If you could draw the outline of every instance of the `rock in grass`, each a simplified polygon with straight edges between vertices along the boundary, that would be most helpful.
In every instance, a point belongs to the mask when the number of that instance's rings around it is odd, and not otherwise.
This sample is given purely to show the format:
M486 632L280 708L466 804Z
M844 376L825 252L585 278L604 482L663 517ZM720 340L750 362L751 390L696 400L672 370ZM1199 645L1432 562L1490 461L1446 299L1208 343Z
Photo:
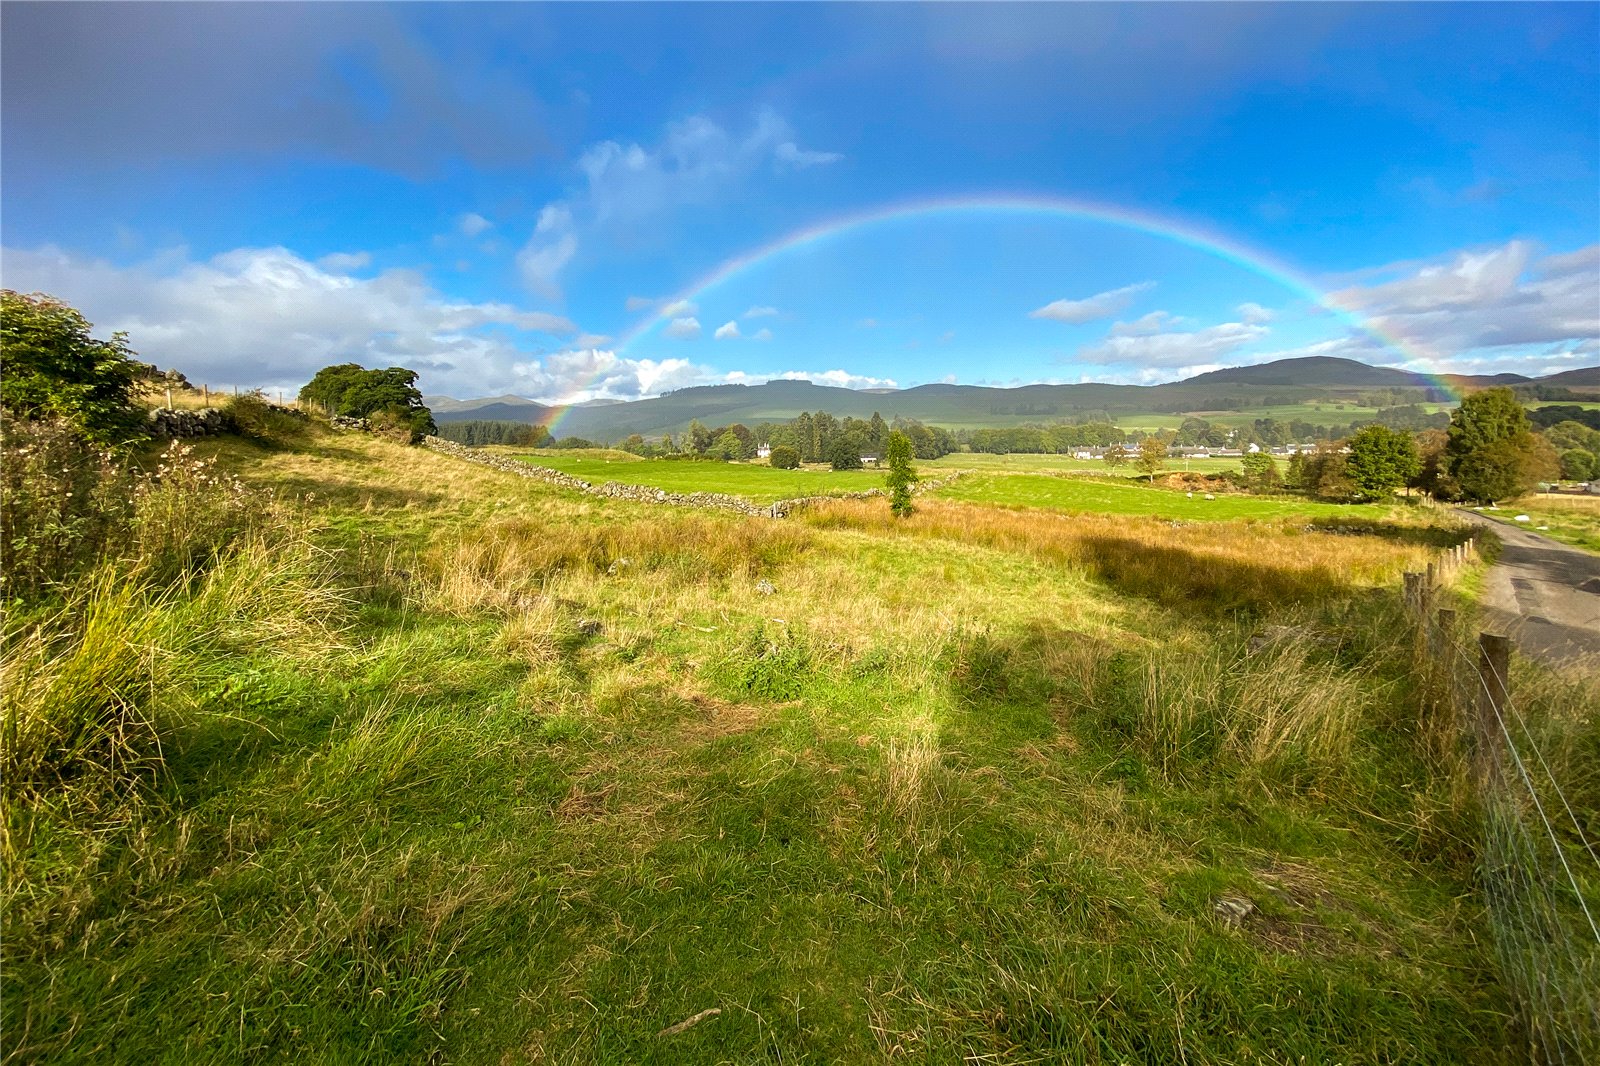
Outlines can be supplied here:
M1255 906L1252 901L1241 897L1222 897L1216 901L1213 908L1214 912L1218 914L1225 925L1231 928L1238 928L1246 917L1255 911Z
M776 590L774 586L766 579L762 579L756 586L756 590L760 595L767 596L775 594Z
M603 624L599 620L591 619L581 619L577 625L579 632L584 635L591 637L599 635L603 629Z

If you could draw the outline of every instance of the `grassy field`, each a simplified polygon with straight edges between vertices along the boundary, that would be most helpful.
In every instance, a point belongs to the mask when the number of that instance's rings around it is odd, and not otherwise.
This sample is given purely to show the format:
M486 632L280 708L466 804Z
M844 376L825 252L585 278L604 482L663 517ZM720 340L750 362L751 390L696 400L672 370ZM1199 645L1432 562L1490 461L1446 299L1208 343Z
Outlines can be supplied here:
M929 472L951 470L1020 473L1053 472L1085 473L1116 476L1129 476L1130 466L1114 470L1098 459L1076 459L1069 455L1017 454L997 455L981 453L952 453L934 461L919 463L919 467ZM1186 469L1198 473L1217 473L1239 469L1239 458L1212 458L1206 459L1176 460L1174 469Z
M1537 494L1504 504L1495 512L1486 512L1489 516L1510 522L1517 514L1527 514L1532 520L1525 526L1554 539L1595 552L1600 552L1600 497L1557 494Z
M1208 501L1200 491L1191 494L1138 484L1135 478L1120 482L1103 479L1086 479L1034 474L975 474L951 483L936 491L941 498L1003 507L1036 508L1075 514L1143 515L1185 520L1218 521L1238 519L1308 518L1350 520L1380 519L1390 516L1395 508L1372 505L1356 506L1321 503L1297 496L1258 496L1223 493Z
M902 523L879 501L826 503L787 523L597 499L365 435L206 445L242 486L239 516L174 579L155 580L138 546L7 623L4 1034L9 1061L587 1062L1501 1063L1519 1058L1473 892L1477 814L1454 737L1422 711L1394 633L1397 574L1458 537L1445 513L1370 515L1340 534L1293 519L1174 527L1124 506L1069 522L955 500L927 500ZM76 721L93 725L70 750L49 739Z
M546 451L533 455L521 454L526 461L579 477L598 485L608 481L654 487L677 493L710 492L744 497L761 504L779 500L853 492L883 487L884 474L873 470L835 471L820 467L791 470L776 469L764 463L678 462L631 457L627 460L578 456Z

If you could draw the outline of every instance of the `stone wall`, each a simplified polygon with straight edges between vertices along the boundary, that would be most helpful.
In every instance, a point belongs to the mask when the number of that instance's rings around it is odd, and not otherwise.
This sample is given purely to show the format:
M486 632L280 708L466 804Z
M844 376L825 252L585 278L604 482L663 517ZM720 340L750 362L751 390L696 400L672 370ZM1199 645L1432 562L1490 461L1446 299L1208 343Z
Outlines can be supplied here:
M148 429L152 436L170 438L187 438L217 435L227 431L227 420L222 411L216 408L206 408L198 411L157 409L150 411L148 418Z
M859 492L782 500L769 504L757 504L738 497L716 493L676 493L657 488L609 481L598 485L559 471L529 463L500 454L486 453L459 443L428 435L422 442L426 447L467 461L590 495L664 505L726 510L754 516L780 518L809 504L840 499L862 499L887 495L884 489L872 489ZM921 482L917 491L929 491L954 478L946 478Z

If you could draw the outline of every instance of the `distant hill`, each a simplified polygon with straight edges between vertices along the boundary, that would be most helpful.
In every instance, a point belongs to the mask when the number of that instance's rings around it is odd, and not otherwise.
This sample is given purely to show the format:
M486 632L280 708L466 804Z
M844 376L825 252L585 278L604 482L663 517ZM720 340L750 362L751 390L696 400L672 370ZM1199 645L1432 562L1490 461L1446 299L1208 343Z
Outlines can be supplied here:
M936 383L907 389L854 390L799 380L774 380L762 384L699 386L639 401L593 401L561 409L511 395L465 401L439 397L425 398L437 421L502 420L548 425L559 436L577 436L600 442L616 442L636 432L647 437L682 432L693 419L710 426L786 421L805 411L825 411L837 417L906 417L949 428L1016 425L1157 413L1232 412L1251 417L1254 409L1320 403L1346 406L1344 410L1293 415L1319 421L1348 423L1372 412L1356 405L1362 394L1385 389L1396 403L1448 401L1456 389L1505 384L1577 387L1600 383L1600 367L1571 371L1538 380L1515 375L1434 377L1332 357L1310 357L1210 372L1182 381L1150 386L1104 384L1030 385L1010 389Z
M1553 386L1578 387L1600 387L1600 366L1595 366L1562 372L1537 379L1538 384Z
M1229 384L1244 384L1268 386L1294 386L1425 387L1435 382L1424 375L1386 367L1377 367L1349 359L1319 356L1280 360L1260 365L1224 369L1194 376L1180 383L1187 386Z

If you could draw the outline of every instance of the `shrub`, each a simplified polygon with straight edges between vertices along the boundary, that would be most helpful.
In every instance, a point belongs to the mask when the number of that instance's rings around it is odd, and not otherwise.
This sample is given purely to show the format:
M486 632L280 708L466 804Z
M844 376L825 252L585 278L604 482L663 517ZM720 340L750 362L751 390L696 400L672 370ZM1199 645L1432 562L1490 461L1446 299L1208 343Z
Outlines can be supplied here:
M907 517L915 510L911 500L911 489L919 479L911 465L911 441L905 434L896 431L889 435L887 446L887 459L889 468L886 483L891 493L891 512L898 517Z
M798 449L785 445L780 445L772 448L769 459L771 467L782 469L798 469L801 464L801 457Z
M231 397L222 409L228 427L240 435L260 441L282 442L305 435L307 424L304 418L267 402L258 389Z
M4 349L5 371L0 380L0 403L12 413L28 419L62 418L74 424L91 440L105 445L121 445L141 438L142 417L134 402L137 383L148 368L134 360L124 333L115 333L108 342L90 336L90 325L79 312L63 302L43 294L22 295L10 290L0 290L0 346Z
M27 422L0 415L0 567L0 588L6 599L35 595L72 577L94 563L125 533L133 509L134 479L107 449L87 439L78 426L61 417Z

